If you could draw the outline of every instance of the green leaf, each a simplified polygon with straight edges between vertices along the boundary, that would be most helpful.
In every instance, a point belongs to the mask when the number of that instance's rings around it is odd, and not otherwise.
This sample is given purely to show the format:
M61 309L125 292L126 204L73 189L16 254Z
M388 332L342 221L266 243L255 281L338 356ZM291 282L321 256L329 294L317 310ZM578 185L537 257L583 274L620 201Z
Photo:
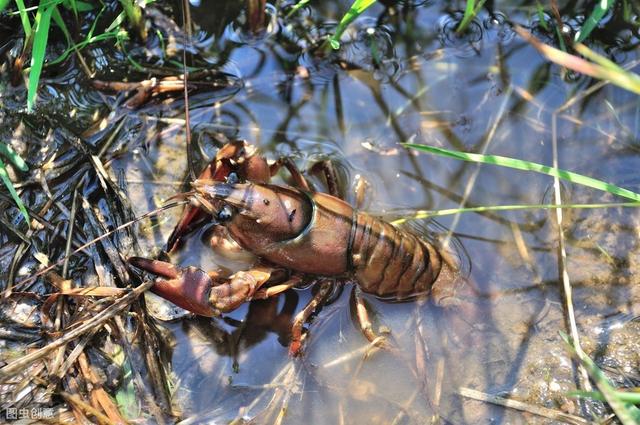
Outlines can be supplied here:
M5 9L8 4L10 0L0 0L0 12L1 12Z
M79 13L80 12L85 12L90 11L95 9L95 7L92 3L76 0L76 7Z
M31 34L32 28L30 22L23 0L15 0L19 13L24 32L27 39Z
M597 179L561 169L527 161L506 157L494 155L486 155L463 152L419 144L403 143L404 146L424 152L455 159L472 162L490 164L527 171L535 172L547 175L585 186L593 188L636 201L640 201L640 194Z
M570 341L566 334L560 332L561 336L573 353L579 360L587 371L590 377L595 383L598 389L616 415L617 419L624 425L636 425L640 423L640 409L627 402L622 400L616 396L617 392L611 384L606 376L590 357L576 344Z
M76 20L78 19L78 10L76 2L76 0L68 0L69 5L75 16Z
M4 162L0 158L0 178L9 191L11 196L28 224L29 224L30 220L29 216L23 203L17 193L8 175Z
M575 41L579 43L585 40L596 27L602 19L606 13L614 4L616 0L599 0L596 6L579 31L575 34Z
M616 85L624 89L640 94L640 76L629 71L623 69L608 59L594 52L582 44L577 43L574 47L578 53L594 62L590 62L580 57L557 49L541 42L521 27L515 25L514 30L550 61L583 74L602 80L607 80Z
M483 213L481 212L506 211L529 210L552 209L596 209L601 208L640 207L640 203L636 202L626 202L624 203L606 203L584 204L533 204L495 205L470 207L436 210L420 210L414 211L412 215L403 217L392 221L392 224L397 225L402 224L410 220L424 219L449 215L473 212Z
M300 9L310 2L310 0L301 0L292 7L285 17L285 19L288 19Z
M352 4L350 8L347 12L342 18L336 30L335 34L330 37L329 42L333 49L339 49L340 45L339 41L342 35L350 23L352 22L360 15L369 7L374 4L376 0L355 0Z
M117 29L120 25L124 22L125 16L124 12L120 12L112 22L105 30L105 32L110 32Z
M9 145L4 143L0 143L0 153L7 157L14 165L22 171L27 171L28 167L26 163L20 155Z
M93 4L79 0L65 0L61 3L67 10L71 10L75 12L85 12L90 11L95 9L95 6Z
M565 52L567 51L564 37L561 32L561 28L560 28L556 25L555 24L554 28L559 45L561 51Z
M122 383L115 395L116 402L118 405L119 410L126 418L131 419L139 418L141 413L140 407L138 403L132 377L132 371L129 363L124 357L122 349L118 354L116 354L119 359L114 358L114 361L121 366L124 372Z
M49 65L54 65L63 61L75 50L79 50L93 43L107 40L111 38L119 39L122 34L126 35L126 32L122 31L111 31L113 32L104 33L88 38L76 44L73 44L69 47L55 59L50 62L49 61Z
M545 19L544 10L542 6L539 2L536 2L536 8L540 25L547 31L549 30L549 27Z
M137 31L141 39L146 39L146 30L142 14L142 9L140 5L134 0L119 0L120 3L126 15L130 25L132 27Z
M459 34L463 33L467 28L485 2L487 0L482 0L478 1L477 6L475 0L467 0L464 14L462 19L455 31Z
M614 396L621 401L627 403L640 404L640 392L622 391L617 391L612 392ZM595 391L582 391L576 390L568 393L568 395L577 397L588 398L601 401L607 401L602 393Z
M63 61L73 52L81 49L93 43L104 41L113 38L118 39L122 38L122 34L126 35L126 32L120 31L117 27L124 19L124 13L121 13L111 25L104 32L94 36L96 26L99 21L101 16L106 9L103 7L97 14L89 31L84 40L73 45L72 41L62 54L55 59L49 62L49 65L54 65ZM53 16L57 23L55 12Z
M35 103L39 81L44 62L45 53L47 45L51 16L57 2L46 7L38 9L35 20L35 33L29 77L27 101L27 110L31 112Z
M57 7L57 5L54 9L52 16L54 21L62 31L64 35L67 42L67 46L71 45L72 43L73 42L67 27L63 20Z

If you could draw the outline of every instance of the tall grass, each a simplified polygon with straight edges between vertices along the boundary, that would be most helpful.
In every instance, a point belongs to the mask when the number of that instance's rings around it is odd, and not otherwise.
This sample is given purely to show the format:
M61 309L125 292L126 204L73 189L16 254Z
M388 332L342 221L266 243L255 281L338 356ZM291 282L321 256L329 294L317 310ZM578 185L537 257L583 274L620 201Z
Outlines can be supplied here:
M309 0L299 0L290 10L285 17L285 20L289 18L299 10L311 1Z

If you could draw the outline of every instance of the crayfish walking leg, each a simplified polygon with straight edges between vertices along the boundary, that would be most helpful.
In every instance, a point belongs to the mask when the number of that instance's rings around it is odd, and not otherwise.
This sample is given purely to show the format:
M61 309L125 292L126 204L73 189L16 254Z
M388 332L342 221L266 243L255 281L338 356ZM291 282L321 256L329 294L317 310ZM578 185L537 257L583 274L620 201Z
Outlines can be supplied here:
M307 334L302 332L304 325L317 308L323 304L331 293L334 285L331 281L323 281L320 286L318 291L304 308L295 316L292 328L292 332L291 341L289 345L289 354L294 357L300 355L302 352L302 346Z

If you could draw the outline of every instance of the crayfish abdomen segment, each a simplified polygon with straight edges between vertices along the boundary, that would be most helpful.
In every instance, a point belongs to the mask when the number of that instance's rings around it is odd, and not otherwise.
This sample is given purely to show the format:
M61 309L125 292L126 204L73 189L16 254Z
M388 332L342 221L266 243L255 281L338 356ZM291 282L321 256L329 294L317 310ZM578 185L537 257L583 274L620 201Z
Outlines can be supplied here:
M428 293L439 275L442 267L442 259L435 247L412 233L404 231L382 220L373 217L365 213L357 213L354 231L351 258L356 278L363 291L384 298L390 298L401 300Z

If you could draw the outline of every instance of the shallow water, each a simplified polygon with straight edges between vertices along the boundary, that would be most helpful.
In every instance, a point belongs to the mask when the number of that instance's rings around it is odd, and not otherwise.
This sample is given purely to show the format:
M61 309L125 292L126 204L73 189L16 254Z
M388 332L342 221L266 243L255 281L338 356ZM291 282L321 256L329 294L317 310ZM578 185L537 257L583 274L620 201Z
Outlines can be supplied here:
M317 23L340 17L348 7L346 2L323 4L303 9L286 22L273 16L263 33L253 34L243 27L242 13L229 2L204 1L190 12L200 29L194 34L200 59L218 65L240 83L226 90L194 94L190 100L190 122L196 162L201 166L214 156L221 136L251 140L270 159L291 155L303 171L319 159L331 159L340 168L345 199L354 200L353 183L358 175L369 183L365 210L387 217L467 206L553 203L553 181L549 176L441 158L407 150L398 143L411 142L452 149L500 155L552 165L556 138L558 166L638 191L640 105L637 96L609 85L592 91L593 81L549 64L515 34L505 17L532 28L548 43L533 7L508 7L497 1L493 15L484 10L472 25L472 32L461 38L452 33L457 15L442 2L400 7L394 16L383 16L379 4L353 24L342 39L343 49L324 58L310 49L310 40L335 28ZM463 387L580 415L581 405L565 393L576 388L573 366L559 332L567 332L558 259L559 233L554 211L529 210L444 216L438 219L439 228L423 222L419 226L456 234L456 250L465 266L467 293L462 307L441 308L430 302L387 303L367 296L377 328L386 329L398 350L370 350L350 311L351 284L313 319L302 359L287 357L287 324L310 298L311 288L295 290L272 300L246 304L223 319L184 318L161 323L174 381L174 404L191 423L225 423L235 419L260 423L417 423L547 423L548 419L461 397ZM567 270L573 286L573 303L583 346L623 386L638 385L638 324L634 319L640 316L638 217L636 209L565 210L562 226L566 240ZM108 163L110 176L125 182L135 215L145 214L181 189L188 178L183 102L154 101L136 110L121 108L123 97L81 94L52 79L40 101L45 105L66 92L71 106L75 98L82 118L97 110L108 131L121 123L120 152ZM176 208L138 226L139 254L150 256L164 244L180 213ZM193 236L173 260L206 268L242 269L251 262L229 261L207 252L202 232ZM622 63L635 64L640 58L630 47L640 40L626 29L611 24L597 36L619 43L593 45ZM608 194L564 182L562 204L620 201ZM585 407L591 414L603 415L604 407L594 402ZM106 130L86 130L93 137Z

